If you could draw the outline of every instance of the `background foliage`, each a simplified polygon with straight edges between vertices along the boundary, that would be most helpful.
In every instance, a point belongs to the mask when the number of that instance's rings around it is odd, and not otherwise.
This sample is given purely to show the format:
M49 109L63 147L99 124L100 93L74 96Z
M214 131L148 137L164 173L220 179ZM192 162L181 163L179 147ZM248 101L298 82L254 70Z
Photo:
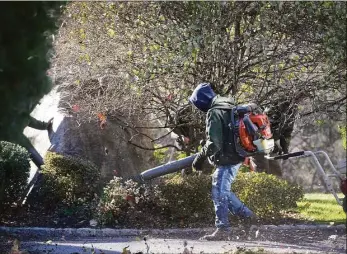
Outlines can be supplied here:
M57 30L57 20L60 9L61 2L0 2L0 23L3 24L0 29L0 92L1 96L0 105L0 140L4 140L22 143L22 135L23 129L27 126L29 115L39 101L50 89L50 81L47 75L52 46L52 34Z
M346 89L345 85L346 77L346 3L340 2L149 2L145 3L123 2L75 2L68 5L65 11L64 21L56 47L58 52L55 70L68 94L66 101L67 108L79 105L78 116L82 122L97 118L98 114L106 115L108 120L115 120L125 128L132 129L135 136L142 135L153 142L169 135L171 131L189 137L189 142L185 142L182 136L178 138L179 148L191 153L197 150L199 140L204 136L204 116L187 104L187 97L198 82L210 81L217 92L223 95L234 95L240 104L253 101L265 107L269 107L275 138L288 141L296 118L311 116L317 117L324 112L336 120L345 118ZM147 129L157 130L149 135ZM140 146L129 138L129 143ZM158 137L159 130L166 130ZM142 147L149 150L153 147Z

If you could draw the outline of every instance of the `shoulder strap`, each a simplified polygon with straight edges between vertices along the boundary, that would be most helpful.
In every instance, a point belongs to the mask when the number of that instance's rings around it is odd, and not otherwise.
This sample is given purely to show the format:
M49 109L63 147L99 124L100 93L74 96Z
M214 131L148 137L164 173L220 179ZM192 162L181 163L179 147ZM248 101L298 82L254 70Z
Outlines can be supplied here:
M235 107L231 110L231 122L229 123L229 127L231 131L232 135L234 135L234 141L235 149L239 156L244 157L250 156L249 155L249 153L242 148L239 142L240 136L239 137L240 118L237 109L239 108Z

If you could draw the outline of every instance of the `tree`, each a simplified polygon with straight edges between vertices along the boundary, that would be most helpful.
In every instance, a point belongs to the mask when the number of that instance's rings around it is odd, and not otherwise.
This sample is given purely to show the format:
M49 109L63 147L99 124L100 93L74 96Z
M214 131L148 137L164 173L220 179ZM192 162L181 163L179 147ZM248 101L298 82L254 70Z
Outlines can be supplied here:
M28 123L29 115L44 94L50 90L50 81L46 73L49 68L49 59L52 47L51 42L53 33L57 27L58 12L60 8L61 3L57 2L0 2L0 22L2 25L0 29L0 92L1 96L0 105L1 110L0 119L0 139L22 144L22 146L24 141L23 130Z
M161 138L143 131L147 129L169 128L167 135L172 131L189 136L191 142L185 143L182 137L179 143L187 153L196 150L204 131L204 116L187 104L187 97L198 82L210 81L217 92L223 95L234 94L239 103L254 101L262 106L270 108L276 138L289 138L295 121L299 117L319 112L339 112L339 116L345 114L346 92L343 75L345 71L343 50L346 43L340 33L345 33L346 24L339 19L346 16L345 3L245 2L153 2L139 3L127 2L103 3L71 3L66 10L65 21L57 48L66 56L57 60L57 65L63 66L58 72L72 74L62 87L67 93L67 105L78 105L80 110L76 116L83 120L95 119L99 113L110 119L116 119L125 128L131 129L135 135L144 135L154 142ZM332 46L340 50L335 54L328 48ZM338 44L335 40L334 33L338 33Z

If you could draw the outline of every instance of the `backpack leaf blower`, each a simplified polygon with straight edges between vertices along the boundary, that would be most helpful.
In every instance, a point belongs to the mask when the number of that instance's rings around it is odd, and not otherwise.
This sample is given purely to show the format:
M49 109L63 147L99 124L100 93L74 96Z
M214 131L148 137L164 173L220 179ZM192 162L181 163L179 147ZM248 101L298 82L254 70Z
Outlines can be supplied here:
M238 109L237 107L231 111L231 123L230 127L233 129L234 139L236 150L240 156L244 157L248 157L257 154L268 154L272 152L275 146L273 136L271 130L270 122L267 115L263 112L258 112L254 111L243 114L238 114Z
M274 141L272 138L272 133L270 127L270 122L266 114L262 112L237 113L237 107L232 110L232 121L229 126L233 131L236 149L242 157L248 157L260 153L269 154L274 148ZM135 181L142 182L150 180L161 176L179 171L190 166L197 155L197 153L188 157L175 161L169 162L165 164L145 171L133 178Z

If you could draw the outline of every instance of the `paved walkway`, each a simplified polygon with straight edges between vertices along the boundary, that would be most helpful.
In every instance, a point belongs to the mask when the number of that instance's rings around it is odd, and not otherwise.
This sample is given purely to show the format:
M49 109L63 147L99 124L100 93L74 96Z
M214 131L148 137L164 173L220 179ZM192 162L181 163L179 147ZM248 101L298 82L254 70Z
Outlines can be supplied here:
M247 236L239 229L235 228L233 238L229 241L217 241L211 242L197 240L207 232L211 232L214 229L188 229L184 230L180 229L162 230L117 230L109 229L103 230L103 236L99 235L92 237L82 235L83 230L79 230L79 234L72 235L57 229L50 229L51 233L53 231L59 232L60 236L51 234L52 235L38 234L38 229L32 229L32 235L27 234L29 229L9 232L0 227L0 235L3 235L2 250L0 246L0 253L4 253L9 250L11 241L6 240L15 237L22 240L21 245L21 250L26 250L33 254L48 253L52 254L59 253L76 254L123 253L124 247L132 253L185 253L231 253L241 248L256 251L263 248L265 253L346 253L346 229L344 225L335 227L325 226L307 227L301 226L263 226L259 228L254 228L251 234Z

